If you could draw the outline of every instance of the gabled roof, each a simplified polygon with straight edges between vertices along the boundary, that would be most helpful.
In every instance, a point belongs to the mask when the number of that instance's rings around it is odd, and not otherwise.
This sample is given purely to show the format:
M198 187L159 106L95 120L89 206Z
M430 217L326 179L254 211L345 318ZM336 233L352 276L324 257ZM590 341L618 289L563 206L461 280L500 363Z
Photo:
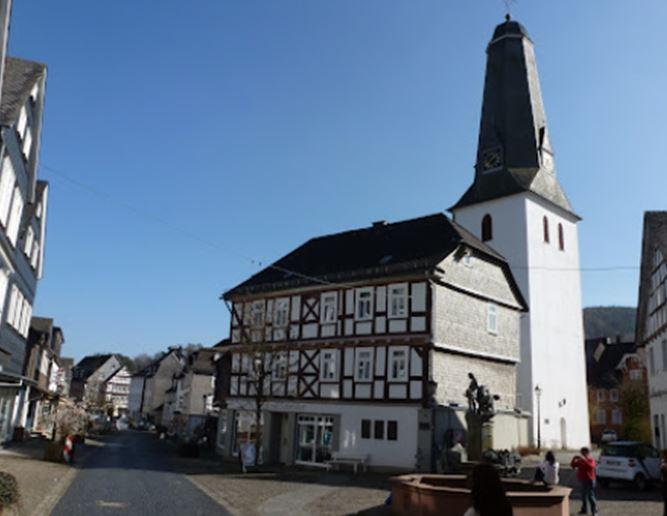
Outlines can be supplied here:
M650 293L653 257L655 250L658 249L662 252L663 256L667 257L667 211L645 211L644 216L641 261L637 313L637 317L635 327L636 337L636 341L639 346L644 346L647 335L645 336L648 299Z
M103 355L96 355L84 357L73 369L73 376L77 379L86 379L89 377L115 355L111 354L105 354Z
M619 365L626 355L637 353L637 345L633 342L616 342L611 339L603 338L586 340L586 352L587 382L589 387L608 388L618 387L622 379L622 371L619 370Z
M380 222L364 228L313 238L277 261L224 294L224 300L239 295L252 294L327 283L337 283L400 275L424 273L432 269L462 244L477 250L493 260L506 265L504 258L493 249L479 240L466 230L451 220L443 212L393 223Z
M2 89L2 94L0 108L0 124L6 126L12 125L18 118L20 110L27 100L34 85L46 73L46 66L40 63L12 57L7 57L5 67Z

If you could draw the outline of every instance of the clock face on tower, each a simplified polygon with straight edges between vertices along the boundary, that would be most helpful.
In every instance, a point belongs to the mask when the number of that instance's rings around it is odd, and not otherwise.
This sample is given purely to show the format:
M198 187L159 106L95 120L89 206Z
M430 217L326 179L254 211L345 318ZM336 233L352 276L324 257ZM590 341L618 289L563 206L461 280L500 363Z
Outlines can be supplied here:
M498 169L502 167L502 149L499 147L495 147L490 149L489 149L482 152L480 158L480 163L482 172L487 172Z

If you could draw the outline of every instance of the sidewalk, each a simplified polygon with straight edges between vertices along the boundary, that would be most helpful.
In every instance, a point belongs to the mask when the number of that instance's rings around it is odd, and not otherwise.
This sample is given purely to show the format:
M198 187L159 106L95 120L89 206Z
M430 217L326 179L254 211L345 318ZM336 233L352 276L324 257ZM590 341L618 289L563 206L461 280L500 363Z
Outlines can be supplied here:
M6 510L2 515L21 516L41 516L48 515L59 499L67 489L78 472L78 468L69 465L44 461L43 458L47 440L42 438L33 438L24 442L18 443L12 443L9 447L0 449L0 470L10 473L16 477L19 485L21 499L17 506ZM76 460L79 465L83 462L92 449L102 446L101 442L88 439L85 445L78 445Z

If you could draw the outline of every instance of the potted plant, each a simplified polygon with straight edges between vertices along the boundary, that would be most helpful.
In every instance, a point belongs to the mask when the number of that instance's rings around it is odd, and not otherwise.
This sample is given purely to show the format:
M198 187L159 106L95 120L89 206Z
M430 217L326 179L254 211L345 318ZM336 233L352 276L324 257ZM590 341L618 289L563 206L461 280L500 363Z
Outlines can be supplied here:
M1 515L4 509L19 502L19 492L17 480L13 475L5 472L0 472L0 513Z

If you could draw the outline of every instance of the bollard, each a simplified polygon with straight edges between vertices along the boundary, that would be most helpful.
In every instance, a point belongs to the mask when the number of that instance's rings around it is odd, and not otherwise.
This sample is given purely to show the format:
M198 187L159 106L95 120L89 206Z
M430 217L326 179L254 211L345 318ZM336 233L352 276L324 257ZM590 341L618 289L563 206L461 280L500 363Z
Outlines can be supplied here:
M63 451L63 458L66 463L70 464L73 462L74 456L73 440L73 436L67 435L64 442Z

